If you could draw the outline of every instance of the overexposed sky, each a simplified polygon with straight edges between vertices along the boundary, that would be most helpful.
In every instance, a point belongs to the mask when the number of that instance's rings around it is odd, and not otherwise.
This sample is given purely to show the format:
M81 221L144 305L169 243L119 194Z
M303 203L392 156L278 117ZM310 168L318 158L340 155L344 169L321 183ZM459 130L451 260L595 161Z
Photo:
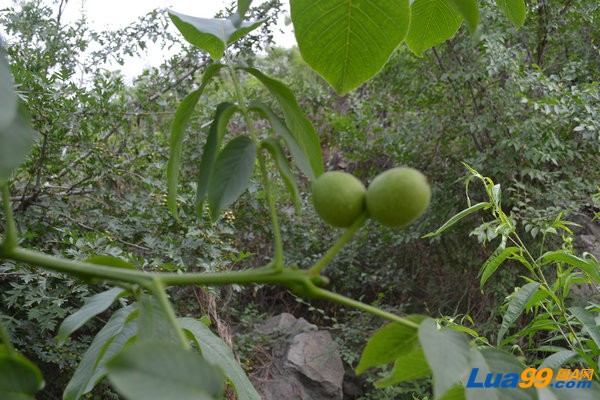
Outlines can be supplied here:
M206 18L211 18L220 10L224 9L231 1L227 0L68 0L62 19L64 23L76 21L84 12L91 28L95 30L106 30L122 28L137 20L137 18L157 8L167 8L186 14ZM121 68L127 77L132 77L142 71L145 66L158 66L165 56L161 49L150 47L143 59L128 59L127 64ZM290 47L296 44L291 25L285 26L284 21L289 9L286 1L285 10L279 17L278 26L274 35L277 46ZM0 10L12 5L12 0L0 0ZM253 4L260 4L265 0L254 0ZM52 4L52 0L46 0L47 4ZM281 34L278 29L285 30ZM52 8L58 8L57 3Z

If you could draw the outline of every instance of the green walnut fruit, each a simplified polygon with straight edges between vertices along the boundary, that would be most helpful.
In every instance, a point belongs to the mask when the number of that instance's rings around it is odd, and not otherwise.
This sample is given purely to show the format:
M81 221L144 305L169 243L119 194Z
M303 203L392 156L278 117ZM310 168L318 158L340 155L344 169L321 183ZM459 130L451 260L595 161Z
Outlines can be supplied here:
M366 189L362 182L351 174L339 171L331 171L323 174L312 184L312 200L315 208L319 216L328 224L338 227L348 227L365 211L365 201Z
M431 189L426 177L416 169L403 167L390 169L376 176L368 188L366 198L366 206L370 217L384 225L392 227L402 227L409 224L421 216L429 205L431 197Z

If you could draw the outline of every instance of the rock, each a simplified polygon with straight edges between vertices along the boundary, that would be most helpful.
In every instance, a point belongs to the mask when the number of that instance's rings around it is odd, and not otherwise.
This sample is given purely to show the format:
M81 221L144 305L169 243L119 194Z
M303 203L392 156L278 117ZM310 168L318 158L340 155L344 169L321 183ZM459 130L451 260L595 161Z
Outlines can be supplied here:
M336 344L328 331L303 332L295 336L287 354L286 367L294 371L301 376L309 378L310 386L322 395L318 398L329 399L342 399L342 386L344 374L344 368Z
M336 344L328 331L320 330L314 325L301 318L297 319L290 314L284 313L266 320L256 328L257 333L274 342L271 353L272 361L266 372L262 370L262 378L250 377L264 400L278 400L282 399L299 400L341 400L343 396L342 387L344 372L342 361Z
M292 337L302 332L315 331L318 329L316 325L310 323L302 318L297 319L292 315L288 313L282 313L282 314L269 318L257 327L256 331L261 334L268 336L275 336L278 334L282 334L285 336Z

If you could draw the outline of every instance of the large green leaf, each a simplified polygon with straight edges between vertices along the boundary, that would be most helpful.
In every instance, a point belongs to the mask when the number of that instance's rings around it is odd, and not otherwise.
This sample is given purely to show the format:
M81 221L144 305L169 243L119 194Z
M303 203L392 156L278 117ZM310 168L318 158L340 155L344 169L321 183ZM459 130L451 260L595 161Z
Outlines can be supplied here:
M242 368L236 360L230 348L222 339L217 336L203 323L197 319L189 318L178 318L180 325L186 332L196 343L204 358L210 363L220 367L238 395L239 400L260 400L261 397L255 389Z
M129 400L163 400L167 399L188 400L211 400L222 399L224 388L224 378L219 370L202 358L199 354L172 343L158 342L144 342L134 344L121 352L107 363L109 374L109 379L114 387Z
M169 10L169 15L172 21L188 42L197 47L208 52L214 61L221 58L227 45L235 41L260 26L264 21L247 22L243 21L239 21L240 16L236 14L232 18L226 19L211 19L194 17Z
M185 130L196 106L204 90L208 84L217 73L225 65L217 63L209 66L204 73L200 87L196 90L187 95L177 108L171 127L170 146L170 153L167 167L168 207L175 217L177 217L177 187L183 142Z
M380 329L369 339L356 368L356 373L359 374L367 369L372 367L385 365L395 360L402 355L409 353L418 347L418 333L417 329L400 324L392 322ZM416 315L406 317L411 321L419 323L425 319L425 316Z
M5 400L34 400L37 392L43 388L44 384L42 375L38 367L25 357L17 353L9 353L0 348L0 399Z
M35 135L30 123L29 115L24 106L20 103L16 115L9 124L0 128L0 187L10 178L13 171L21 165L31 150L34 141Z
M462 21L462 17L456 10L450 0L414 0L411 7L412 16L408 33L405 40L407 45L417 56L421 56L423 51L428 49L453 37L458 30Z
M497 342L499 345L508 329L516 320L520 316L527 304L536 293L540 285L538 282L531 282L521 287L521 288L514 294L510 300L506 311L503 316L503 320L499 329Z
M475 33L479 22L479 9L477 4L477 0L448 0L462 16L464 18L471 33Z
M292 134L310 163L311 171L303 171L309 179L313 180L322 174L324 170L321 149L319 139L310 121L304 115L298 104L292 91L283 83L279 81L268 77L258 70L253 68L244 68L244 70L255 76L269 91L276 99L282 109L287 127Z
M63 400L76 400L93 389L97 383L101 381L107 372L105 366L106 362L122 349L125 344L137 333L136 319L133 319L134 313L137 309L137 305L130 305L114 313L106 324L98 333L85 353L74 374L68 384L63 394Z
M410 8L408 0L383 1L359 0L290 0L291 16L298 45L303 58L310 66L327 80L340 95L354 89L378 73L385 64L393 52L406 36L410 21Z
M210 208L212 221L216 221L221 211L237 200L249 184L250 179L253 173L257 150L256 143L250 138L246 136L238 136L229 142L222 150L215 161L214 170L209 183L208 190L208 200Z
M380 388L385 387L420 378L425 377L431 374L431 370L425 357L423 349L420 347L414 347L411 351L396 358L393 369L390 376L379 380L375 382L375 387Z
M274 138L267 138L261 143L261 147L265 149L270 153L281 176L290 194L297 212L300 213L302 205L300 196L295 177L291 170L289 162L279 141Z
M526 14L526 5L524 0L497 0L499 7L503 13L511 22L516 28L520 28L523 24L525 20Z
M65 319L61 324L57 336L58 343L64 342L68 336L85 324L88 321L97 315L107 310L113 303L116 299L123 295L125 291L121 288L113 288L97 294L87 299L83 307Z
M447 329L439 330L434 319L427 319L420 324L418 335L428 363L433 373L433 383L434 395L436 399L443 396L447 391L460 382L464 382L470 371L470 356L469 343L466 336L462 333L451 329Z
M196 202L197 216L202 217L202 205L208 190L208 185L210 181L214 167L215 161L220 144L225 134L227 125L231 117L238 107L231 103L226 102L218 104L214 118L209 129L200 164L197 181Z
M14 83L10 68L5 58L3 50L0 43L0 132L11 123L15 119L17 112L17 97L14 90Z

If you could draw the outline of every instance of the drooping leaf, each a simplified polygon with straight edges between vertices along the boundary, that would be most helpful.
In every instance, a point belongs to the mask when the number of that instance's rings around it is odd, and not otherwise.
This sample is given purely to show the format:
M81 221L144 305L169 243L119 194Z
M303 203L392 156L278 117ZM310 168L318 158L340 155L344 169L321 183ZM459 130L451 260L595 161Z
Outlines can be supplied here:
M235 105L229 102L219 103L215 112L215 116L211 124L204 147L199 169L197 181L196 204L197 216L202 217L202 205L208 190L208 185L211 178L218 150L223 137L224 137L227 125L234 112L239 108Z
M431 372L423 351L422 347L414 347L411 351L396 358L393 369L388 377L379 380L375 382L375 387L380 388L398 384L399 383L413 380L428 376Z
M505 260L515 253L519 252L519 247L510 247L502 249L500 246L484 263L481 269L481 280L480 285L481 289L490 277Z
M177 108L172 124L171 128L169 161L167 167L167 179L168 195L167 200L168 208L177 219L177 188L182 149L185 130L192 115L193 111L203 92L208 84L220 69L225 65L216 63L210 65L204 73L200 87L196 90L187 95Z
M423 236L423 238L430 237L438 236L440 234L444 231L452 226L462 219L469 215L482 209L486 209L492 206L489 202L482 202L471 206L467 209L463 210L452 217L437 230L434 232L429 233Z
M462 21L462 16L455 9L449 0L414 0L411 6L411 16L410 27L405 40L409 48L418 56L422 56L423 51L427 50L437 44L442 43L454 36L458 30Z
M398 323L392 322L380 329L369 339L356 368L356 373L359 374L372 367L385 365L395 360L402 355L412 352L418 345L418 330ZM418 324L426 318L423 316L413 315L406 318Z
M498 0L498 6L503 13L516 28L520 28L523 24L525 20L526 14L526 7L525 0Z
M282 82L271 78L265 75L259 70L252 68L242 68L257 78L276 99L282 109L287 127L292 134L309 161L311 170L307 177L312 180L321 175L324 170L320 142L312 124L304 115L298 104L292 91Z
M13 78L8 63L5 58L3 49L0 41L0 131L9 126L16 117L18 105L17 97L15 93Z
M449 1L461 15L467 23L470 32L473 34L475 33L479 22L479 10L477 0L449 0Z
M65 319L61 324L57 336L58 343L64 342L68 336L78 329L95 316L107 310L114 302L118 298L126 292L121 288L113 288L97 294L87 299L83 307Z
M274 138L266 138L261 144L262 148L266 149L270 153L281 176L290 194L297 213L299 213L302 207L301 200L295 177L291 170L288 160L279 141Z
M34 400L37 392L43 388L44 382L42 375L38 367L25 357L18 353L9 353L4 351L0 353L0 398L4 400Z
M434 395L436 399L443 396L446 392L459 382L463 382L470 371L470 356L469 343L466 336L462 333L451 329L447 329L439 330L436 323L433 319L427 319L420 324L418 335L420 343L424 351L428 363L433 373L433 387Z
M217 60L221 58L227 45L234 42L248 33L260 26L265 21L257 21L253 22L239 21L239 23L234 23L234 19L215 19L195 17L169 10L169 15L172 21L187 41L193 45L205 51L207 51L213 60Z
M152 294L143 293L140 299L139 304L138 331L137 341L162 341L166 342L179 343L179 338L177 330L171 323L167 313L162 304Z
M541 266L547 265L552 262L569 264L578 268L587 273L596 283L600 284L600 263L594 260L587 260L568 253L563 250L558 250L545 253L539 261Z
M321 0L317 2L310 0L290 0L291 17L297 42L302 56L309 66L325 78L340 95L356 88L379 72L406 35L410 20L409 0L381 1L376 2L364 0Z
M503 320L501 324L501 328L499 329L497 342L499 345L508 329L516 320L521 314L525 308L526 305L536 293L540 285L538 282L530 282L523 286L514 294L510 300L506 311L503 316Z
M497 377L500 373L504 376L510 373L515 373L520 375L524 368L517 358L510 354L495 348L487 347L471 349L471 369L470 374L476 374L474 381L480 383L484 381L487 374L492 374ZM535 399L535 392L532 388L524 389L519 387L515 388L475 388L471 387L466 389L466 400L477 400L481 399L492 400L530 400Z
M196 319L190 318L179 318L178 320L181 326L191 339L195 341L203 357L210 363L219 366L233 387L240 400L260 400L260 396L235 358L230 348L222 339L217 336L202 322Z
M90 346L87 350L67 386L63 394L63 400L76 400L85 394L90 392L106 375L106 370L105 365L108 359L112 358L137 332L136 320L133 319L134 313L137 309L137 305L130 305L115 312L104 327L98 332Z
M252 1L253 0L238 0L237 3L238 4L237 8L237 12L243 19L243 17L250 6Z
M583 325L584 331L586 331L597 346L600 347L600 330L599 330L594 316L590 312L585 309L581 307L570 307L569 310L577 319Z
M202 358L199 354L172 343L158 342L145 342L133 344L121 352L107 363L110 381L115 388L129 400L163 400L167 399L188 400L212 400L221 399L224 391L224 378L219 370Z
M246 136L238 136L229 142L222 150L219 154L215 162L213 173L210 180L208 188L208 199L212 220L216 221L221 211L237 200L249 184L250 179L253 173L257 150L255 142L250 138Z
M256 101L252 101L249 106L249 110L258 113L261 117L266 119L270 122L273 129L284 141L292 156L298 168L310 179L314 179L315 174L314 173L305 150L302 145L288 129L284 121L277 116L270 107L263 103Z
M20 104L14 117L6 126L0 126L0 187L10 178L13 171L23 163L30 151L34 142L35 134L30 124L30 119L24 105Z
M445 392L443 396L435 399L437 400L466 400L466 391L463 385L459 384L451 387Z

